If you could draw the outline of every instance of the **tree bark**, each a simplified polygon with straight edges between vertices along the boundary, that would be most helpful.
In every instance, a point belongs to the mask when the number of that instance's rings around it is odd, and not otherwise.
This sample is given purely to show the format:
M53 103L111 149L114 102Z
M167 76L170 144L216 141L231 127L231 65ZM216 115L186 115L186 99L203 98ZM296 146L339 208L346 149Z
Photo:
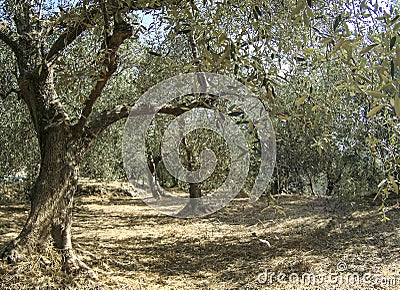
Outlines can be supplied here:
M328 196L332 196L334 193L335 189L337 185L340 181L342 176L342 172L336 174L331 170L327 172L327 182L326 195Z
M203 214L211 211L210 207L203 203L201 198L202 196L201 187L199 183L189 183L189 200L187 203L178 214L179 216L186 217L197 215L203 215ZM192 152L187 143L185 136L182 141L185 152L186 150L187 166L189 171L193 171L195 161Z
M113 26L112 33L106 35L102 49L98 52L104 54L103 68L99 70L99 77L87 98L81 113L81 118L73 126L66 113L65 104L61 103L62 99L58 97L55 89L53 75L55 62L65 49L69 45L89 26L85 25L91 21L92 12L84 15L82 23L78 25L72 24L73 28L60 33L59 38L51 45L47 55L43 47L42 38L36 36L46 32L41 25L32 21L35 10L34 1L21 1L16 4L14 19L15 31L0 22L0 40L4 41L13 51L16 57L18 68L18 84L22 98L28 107L39 142L41 157L40 171L31 195L31 209L27 220L19 236L7 246L3 254L10 262L21 260L26 252L39 250L51 237L55 247L60 250L63 258L63 267L69 272L81 269L89 270L86 265L79 261L72 248L71 234L73 199L77 186L79 165L82 156L99 132L116 120L112 120L102 125L98 132L91 132L87 126L87 120L92 111L94 104L101 94L109 79L117 69L118 63L118 57L117 52L123 41L130 37L133 33L132 27L121 17L119 9L114 10Z
M85 4L67 10L75 17L59 19L54 14L54 21L42 21L36 1L17 1L13 4L6 4L6 8L13 12L12 25L6 21L0 21L0 40L10 47L15 55L18 68L18 86L21 97L28 107L39 142L41 157L40 171L31 195L31 209L27 220L19 236L7 246L3 254L11 263L22 259L26 252L40 250L51 237L55 247L62 253L64 269L70 272L81 269L89 270L87 266L78 259L73 250L71 236L73 197L77 187L79 165L84 154L98 135L109 125L128 116L131 106L117 106L92 117L94 105L118 66L118 50L121 44L134 33L133 26L124 19L123 14L128 11L161 9L167 3L159 3L144 6L145 2L140 2L122 7L111 2L103 5L92 5L88 10ZM102 66L99 70L97 80L85 101L78 120L69 120L63 99L58 97L54 85L53 75L55 63L67 48L84 32L94 25L99 25L92 17L102 12L108 17L104 26L106 31L99 54L103 57ZM163 113L182 114L182 108L165 108ZM76 24L75 15L81 15L80 22ZM52 37L59 36L50 44ZM49 49L43 49L48 45Z
M55 248L59 250L62 256L64 269L68 272L73 272L80 269L84 269L90 271L88 267L78 259L73 250L71 236L73 197L77 187L79 164L81 153L77 144L71 137L71 133L68 126L61 124L62 125L50 128L42 134L40 139L41 155L41 164L39 174L34 186L31 198L31 209L27 220L21 232L17 238L8 245L3 255L11 262L16 262L22 258L25 253L32 251L39 251L47 242L51 236Z
M165 195L157 179L157 173L156 169L158 161L156 160L159 158L155 158L150 154L149 153L148 161L148 165L149 169L148 173L148 177L150 185L150 189L152 193L153 198L158 199Z

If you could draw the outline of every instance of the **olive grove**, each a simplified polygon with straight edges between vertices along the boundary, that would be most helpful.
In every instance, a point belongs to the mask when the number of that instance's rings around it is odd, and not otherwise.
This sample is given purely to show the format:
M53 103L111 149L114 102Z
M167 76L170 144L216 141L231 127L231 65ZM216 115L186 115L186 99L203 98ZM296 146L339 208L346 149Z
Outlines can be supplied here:
M400 6L394 1L339 0L335 1L293 0L275 1L170 1L92 0L74 1L1 0L0 16L1 96L2 143L0 171L5 175L15 174L19 170L30 172L34 182L30 193L31 207L29 216L19 236L7 246L3 256L12 261L18 261L27 251L40 249L51 238L55 247L62 250L66 271L89 268L74 254L71 234L73 199L81 168L88 176L121 177L122 161L115 145L120 143L122 120L127 117L136 99L150 87L163 79L182 73L201 71L229 75L246 85L268 108L277 136L277 160L271 192L307 192L316 194L315 184L318 178L325 180L324 194L381 194L384 199L391 194L398 194L400 175L400 102L398 78L400 74ZM223 139L203 131L198 137L223 155L212 180L202 185L206 190L215 186L224 178L227 165ZM149 134L149 157L160 165L152 171L162 185L166 183L165 171L159 161L158 140L163 128L157 123ZM257 153L257 131L236 108L226 108L225 112L246 130L253 149ZM197 100L188 98L162 108L160 114L177 116L189 109L205 105ZM196 158L202 149L193 134L187 136L181 151L183 163L190 167L189 152ZM256 157L252 162L250 182L258 163ZM207 104L214 109L223 111L222 104L216 103ZM169 118L162 116L158 121L161 125ZM105 169L112 159L113 165ZM186 189L188 184L178 184ZM27 142L31 137L37 141ZM142 19L151 19L149 24Z

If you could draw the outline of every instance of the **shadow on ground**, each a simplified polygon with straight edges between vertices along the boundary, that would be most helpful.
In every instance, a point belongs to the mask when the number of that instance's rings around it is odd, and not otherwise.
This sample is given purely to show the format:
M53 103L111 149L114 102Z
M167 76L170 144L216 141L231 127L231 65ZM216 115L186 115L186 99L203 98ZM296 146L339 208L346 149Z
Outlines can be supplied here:
M190 219L179 219L158 214L139 199L125 195L112 195L104 194L93 196L89 195L79 196L76 201L74 228L73 232L76 249L83 260L98 272L101 280L89 283L83 278L73 278L54 274L57 269L39 272L43 281L54 283L54 290L58 287L84 289L89 286L101 289L231 289L245 288L250 289L300 289L304 281L288 281L289 275L300 277L305 273L317 275L338 274L364 275L369 273L376 276L400 278L399 274L400 229L399 204L393 203L386 213L390 220L383 224L378 207L362 200L340 200L330 198L293 195L284 195L276 197L285 214L278 213L277 207L268 207L268 200L262 199L252 205L245 199L236 199L221 211L202 218ZM22 226L27 213L27 206L9 204L0 206L0 244L4 244L16 235ZM400 279L397 285L381 285L383 280L366 281L358 281L357 289L366 289L379 286L384 289L400 288ZM326 280L320 284L306 285L325 289L355 286L351 281L330 281ZM11 267L3 263L1 269L1 284L11 287L12 279L7 279ZM287 279L280 284L272 275L268 281L262 281L266 275L284 273ZM23 285L32 289L35 285ZM37 283L41 279L33 279Z

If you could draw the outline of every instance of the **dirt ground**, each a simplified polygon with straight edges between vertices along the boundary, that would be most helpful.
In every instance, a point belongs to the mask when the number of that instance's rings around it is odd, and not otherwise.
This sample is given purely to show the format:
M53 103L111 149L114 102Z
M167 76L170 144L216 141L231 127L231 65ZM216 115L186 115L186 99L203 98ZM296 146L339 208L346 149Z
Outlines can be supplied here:
M390 220L383 224L379 206L370 201L336 199L296 195L275 196L279 206L269 206L265 198L251 205L245 198L237 198L222 210L203 218L181 219L162 215L153 210L133 195L126 194L129 189L125 183L101 184L87 181L75 203L73 235L75 247L79 255L98 275L98 280L89 279L86 275L68 276L60 270L59 254L50 248L41 255L32 255L28 261L11 266L4 261L0 261L0 289L400 289L400 207L398 201L392 202L386 213ZM0 206L0 249L20 232L30 207L22 203L3 202Z

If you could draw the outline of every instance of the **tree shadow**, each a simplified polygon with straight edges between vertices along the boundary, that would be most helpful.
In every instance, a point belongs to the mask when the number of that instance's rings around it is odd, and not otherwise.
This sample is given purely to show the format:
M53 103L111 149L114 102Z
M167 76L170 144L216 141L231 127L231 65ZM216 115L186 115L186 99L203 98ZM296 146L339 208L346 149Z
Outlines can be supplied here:
M218 281L241 281L245 284L254 282L258 274L266 268L305 272L315 268L319 260L326 260L332 265L342 260L353 261L356 256L363 255L361 261L351 266L360 271L367 271L372 260L382 264L386 262L396 262L398 258L394 253L400 249L399 240L399 208L394 206L387 213L392 219L382 224L377 207L364 206L354 211L355 205L344 206L332 212L329 201L313 198L298 198L290 195L282 200L286 215L277 214L272 208L266 210L263 203L250 205L244 200L236 200L227 208L206 217L189 220L167 217L149 210L145 215L131 214L113 215L109 218L118 220L119 225L114 224L113 229L118 230L119 228L132 229L133 236L126 238L122 235L117 239L95 241L88 239L80 239L84 247L95 248L99 256L97 260L91 262L97 264L102 260L107 260L110 267L119 272L147 272L166 279L175 276L189 275L193 278L204 279L209 276ZM285 264L275 262L283 258L296 257ZM165 227L169 227L168 231L157 234L157 228L164 231ZM191 228L196 228L188 234L181 234ZM141 230L150 232L144 234Z

